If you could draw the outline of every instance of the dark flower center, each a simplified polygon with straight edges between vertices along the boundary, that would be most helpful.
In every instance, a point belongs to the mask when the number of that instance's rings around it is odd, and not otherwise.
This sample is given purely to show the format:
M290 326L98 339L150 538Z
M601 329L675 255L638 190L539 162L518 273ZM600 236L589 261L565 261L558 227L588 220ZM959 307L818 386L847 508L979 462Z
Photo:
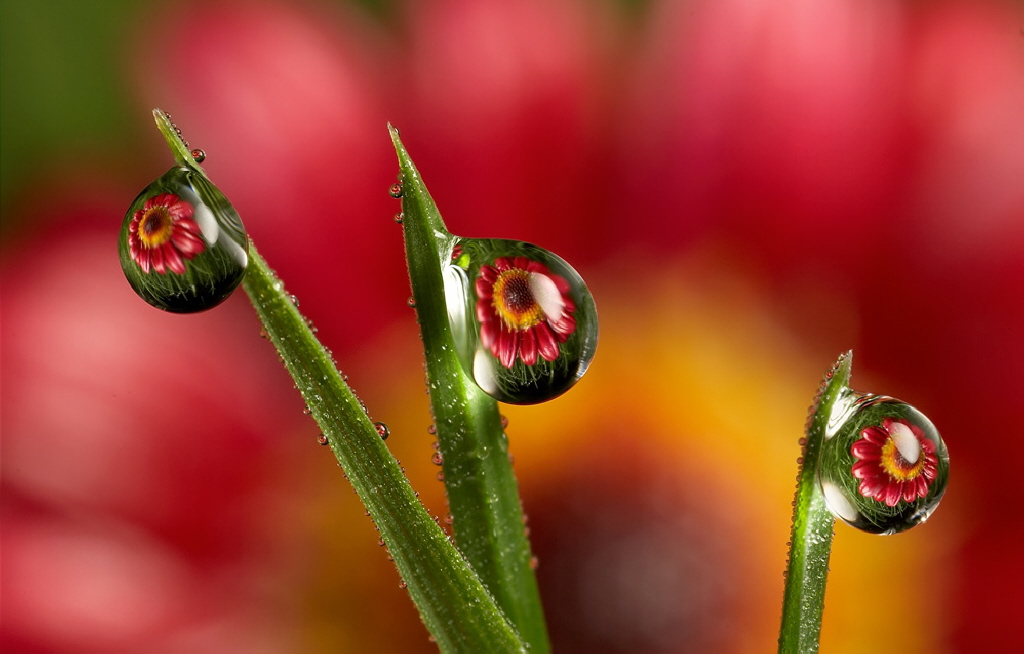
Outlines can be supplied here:
M493 305L497 313L510 329L521 330L527 329L540 322L543 317L543 312L536 300L530 285L530 273L522 269L514 268L500 273L493 287Z
M165 206L156 206L147 210L141 219L139 226L139 235L144 245L151 248L161 245L169 239L173 231L173 219Z

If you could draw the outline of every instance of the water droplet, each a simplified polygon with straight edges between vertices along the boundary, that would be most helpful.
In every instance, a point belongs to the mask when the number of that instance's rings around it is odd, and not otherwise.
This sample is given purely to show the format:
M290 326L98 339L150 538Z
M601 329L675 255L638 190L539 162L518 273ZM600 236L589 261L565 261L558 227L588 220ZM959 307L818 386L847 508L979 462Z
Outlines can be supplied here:
M388 191L390 196L394 198L401 198L403 194L403 188L401 182L396 182L389 187Z
M443 471L439 471L436 476L437 480L442 482L445 480L445 476Z
M525 242L501 239L460 239L455 246L461 253L457 260L444 268L444 284L449 320L459 359L465 372L488 394L500 401L517 404L533 404L554 398L571 388L585 373L595 353L598 334L597 316L593 298L580 276L568 263L550 252Z
M500 415L501 428L503 429L503 430L507 428L509 422L508 418L504 415Z
M382 547L385 545L385 542L382 536L378 541L378 545Z
M294 295L289 295L288 298L291 303L297 308L299 307L299 302L298 298Z
M877 534L894 534L910 528L926 520L938 506L947 486L949 462L947 449L936 428L926 416L909 404L890 397L848 391L837 398L822 444L817 469L817 477L828 507L837 518L858 529Z
M402 224L404 219L404 214L402 213L396 213L394 216L394 221L398 224Z
M202 163L206 160L206 155L205 151L199 148L195 148L190 151L190 154L197 163Z
M176 166L145 188L134 201L124 217L119 240L119 251L122 268L129 283L138 295L155 307L174 313L192 313L212 308L225 300L241 282L248 262L248 239L237 213L221 192L201 174L193 169Z
M437 432L436 425L432 424L430 425L429 425L427 429L427 433L431 435L436 435Z
M443 456L440 451L436 451L431 457L431 462L434 464L439 466L443 464Z
M381 422L375 422L374 425L375 428L382 440L386 440L390 434L389 428L385 423Z
M411 308L415 308L416 306L416 302L414 297L410 296L407 300L407 305Z
M325 434L321 433L318 437L318 443L321 445L328 445L329 443L328 437Z
M532 556L530 560L530 568L534 570L538 568L539 564L539 560L537 556Z
M403 580L401 582L400 580L399 587L400 589L404 589L407 587L407 583Z

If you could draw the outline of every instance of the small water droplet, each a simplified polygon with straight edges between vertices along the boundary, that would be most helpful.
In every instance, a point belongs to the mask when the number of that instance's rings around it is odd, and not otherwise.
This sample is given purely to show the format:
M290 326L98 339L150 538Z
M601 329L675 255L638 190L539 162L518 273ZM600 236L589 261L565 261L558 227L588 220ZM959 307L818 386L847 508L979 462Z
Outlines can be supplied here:
M407 584L403 579L401 582L400 580L399 587L400 589L404 589L407 588Z
M437 432L436 427L434 424L430 424L427 429L427 433L431 435L436 435Z
M410 296L407 300L407 305L411 308L415 308L416 306L416 302L414 297Z
M389 187L388 191L390 196L397 199L402 197L403 193L403 187L401 182L396 182Z
M261 327L259 334L261 338L268 340L270 340L270 336L269 334L264 327Z
M458 357L464 370L484 392L502 402L528 404L546 401L564 393L582 377L594 356L598 334L597 316L592 296L578 273L565 261L548 251L525 242L502 239L461 239L453 246L460 251L459 259L444 268L444 287L449 320Z
M829 419L828 431L831 435L822 442L817 471L817 479L829 508L836 517L856 528L875 534L894 534L910 528L926 520L938 506L947 486L949 462L947 449L937 430L927 417L909 404L890 397L849 391L846 396L840 395L836 403L844 403L835 420Z
M308 405L303 408L303 414L308 416L311 415L311 410L309 406Z
M396 213L394 216L394 222L398 224L402 224L404 219L404 214L402 213Z
M383 538L381 536L378 541L378 546L383 547L385 544L385 542Z
M534 570L538 568L539 564L539 560L537 556L532 556L530 560L530 568Z
M328 445L329 443L328 437L325 434L321 433L318 437L318 443L321 445ZM369 515L368 511L366 515Z
M382 440L387 440L390 433L388 427L385 423L381 422L375 422L374 426L378 434Z
M206 158L206 153L201 148L195 148L190 151L190 154L197 163L203 163Z
M504 415L500 415L501 428L504 430L508 427L509 422L508 418Z
M445 514L444 521L446 524L451 525L454 523L454 518L453 516L450 512Z
M214 307L224 301L237 287L243 278L248 262L248 238L236 211L219 190L195 169L175 166L143 190L136 198L125 215L119 238L119 252L122 269L133 290L152 306L174 313L194 313Z
M436 465L441 466L443 463L443 456L440 451L434 453L431 457L431 462Z
M443 471L439 471L436 476L437 480L442 482L445 480L445 476Z

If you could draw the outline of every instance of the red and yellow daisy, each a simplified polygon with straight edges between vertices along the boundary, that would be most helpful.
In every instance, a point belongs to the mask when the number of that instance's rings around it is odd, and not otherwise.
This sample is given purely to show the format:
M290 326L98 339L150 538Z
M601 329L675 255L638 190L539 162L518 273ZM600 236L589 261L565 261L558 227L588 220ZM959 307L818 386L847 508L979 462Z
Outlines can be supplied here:
M147 199L143 207L136 211L129 226L128 242L130 257L148 274L151 270L164 275L168 270L178 274L185 274L185 260L190 260L206 249L199 226L193 219L194 208L191 204L175 195L164 193Z
M938 464L935 443L926 437L920 427L905 420L886 418L881 424L863 429L858 440L851 445L851 453L858 460L852 467L853 476L860 480L859 491L862 496L882 502L891 507L896 505L900 500L911 502L928 494L930 484L936 477Z
M559 357L560 347L576 329L575 304L569 295L570 286L566 279L551 272L545 265L522 256L496 258L492 265L482 265L475 285L477 296L476 314L481 326L480 335L481 341L501 363L505 368L512 368L518 356L527 366L537 363L538 356L550 362Z

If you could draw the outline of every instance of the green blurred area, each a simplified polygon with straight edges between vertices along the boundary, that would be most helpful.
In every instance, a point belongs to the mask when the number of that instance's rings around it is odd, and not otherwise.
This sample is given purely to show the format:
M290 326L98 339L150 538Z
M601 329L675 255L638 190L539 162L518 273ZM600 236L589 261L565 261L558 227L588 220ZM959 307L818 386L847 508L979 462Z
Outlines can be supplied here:
M149 4L131 0L98 0L94 2L6 0L0 4L0 209L0 229L6 235L18 220L10 209L22 189L45 174L52 160L74 158L87 165L89 154L126 139L139 128L128 119L131 110L128 74L131 63L130 45L146 41L130 31L139 28L138 15ZM183 44L154 29L152 47L166 48L169 56Z

